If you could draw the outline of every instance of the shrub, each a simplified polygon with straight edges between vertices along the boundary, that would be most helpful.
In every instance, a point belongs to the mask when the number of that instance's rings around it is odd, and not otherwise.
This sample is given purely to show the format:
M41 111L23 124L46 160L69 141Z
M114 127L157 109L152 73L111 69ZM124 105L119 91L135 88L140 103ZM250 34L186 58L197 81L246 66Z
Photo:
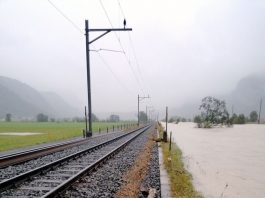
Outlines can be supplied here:
M257 122L258 118L258 113L256 111L252 111L250 114L249 118L251 122Z
M200 115L196 115L194 118L194 122L197 123L198 128L201 128L202 126L202 119Z

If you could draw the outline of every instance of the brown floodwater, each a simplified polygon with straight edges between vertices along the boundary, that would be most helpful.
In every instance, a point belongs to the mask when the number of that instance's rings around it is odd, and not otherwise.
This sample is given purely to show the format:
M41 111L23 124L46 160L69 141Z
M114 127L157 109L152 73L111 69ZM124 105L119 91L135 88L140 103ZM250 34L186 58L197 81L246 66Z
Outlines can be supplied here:
M173 140L179 146L183 153L185 165L188 170L192 175L195 188L203 194L207 198L224 198L228 197L237 198L258 198L265 197L265 125L250 124L240 125L235 125L230 128L222 128L202 129L196 128L194 123L181 123L177 124L168 124L168 132L172 131L172 136Z

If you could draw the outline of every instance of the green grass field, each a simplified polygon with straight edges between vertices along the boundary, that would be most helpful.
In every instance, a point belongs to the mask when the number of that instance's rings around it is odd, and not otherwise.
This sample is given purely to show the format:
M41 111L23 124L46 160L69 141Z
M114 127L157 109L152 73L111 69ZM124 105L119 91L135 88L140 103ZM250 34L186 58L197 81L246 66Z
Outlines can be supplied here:
M44 123L38 122L0 122L0 133L7 132L33 132L44 133L42 134L36 135L22 136L0 135L0 151L4 151L12 149L24 147L38 144L50 142L59 140L68 139L74 137L82 136L82 130L85 129L85 123L69 122L42 122ZM125 122L114 123L104 122L94 122L93 125L93 132L97 133L99 128L104 132L108 126L111 132L112 130L112 126L115 125L115 127L122 124L125 124Z

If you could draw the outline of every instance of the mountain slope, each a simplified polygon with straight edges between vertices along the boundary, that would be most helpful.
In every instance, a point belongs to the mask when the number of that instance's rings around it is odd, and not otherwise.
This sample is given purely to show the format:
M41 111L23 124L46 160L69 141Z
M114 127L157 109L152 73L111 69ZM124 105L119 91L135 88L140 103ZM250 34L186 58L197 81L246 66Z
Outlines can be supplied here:
M224 97L229 105L233 106L235 114L236 113L243 113L248 116L250 112L254 110L258 111L259 109L259 103L261 98L265 99L265 76L259 75L251 75L240 80L236 87L234 91L231 92L231 93ZM265 104L263 104L262 112L264 112L265 108Z
M11 113L12 115L16 114L16 116L21 117L30 117L34 114L36 114L39 112L41 112L41 110L33 105L30 104L26 101L19 97L19 96L0 84L0 97L1 95L0 104L0 118L3 118L7 113Z
M0 77L0 118L4 118L7 113L11 113L13 117L20 117L34 118L39 113L44 113L52 117L69 117L77 115L78 112L76 111L61 98L55 94L53 94L53 97L47 97L47 94L43 94L28 85L17 80L1 76Z
M213 96L226 101L227 107L230 114L233 105L234 113L238 114L242 113L249 117L250 112L254 110L259 111L259 103L261 98L263 98L263 101L261 117L265 120L265 75L258 74L260 75L251 75L241 79L238 83L236 87L232 92L222 96ZM202 101L194 101L190 103L185 104L181 107L176 109L172 109L171 115L177 115L192 118L199 113L198 108Z
M60 117L70 117L79 115L79 113L76 109L72 107L67 103L64 100L64 99L55 93L51 92L43 92L42 94L44 98L50 105L53 109L55 114L56 115Z

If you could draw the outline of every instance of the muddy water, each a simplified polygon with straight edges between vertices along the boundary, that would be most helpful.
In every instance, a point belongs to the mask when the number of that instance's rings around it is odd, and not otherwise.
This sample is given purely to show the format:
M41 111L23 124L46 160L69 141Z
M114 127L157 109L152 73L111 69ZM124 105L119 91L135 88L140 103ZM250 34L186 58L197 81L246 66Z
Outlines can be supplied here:
M237 198L258 198L265 197L265 125L258 125L254 124L244 125L235 125L231 128L197 129L193 123L181 123L177 124L168 124L168 132L172 131L172 136L174 140L182 150L186 166L192 175L194 184L197 190L202 192L203 195L208 198L214 197L215 198L228 197Z

